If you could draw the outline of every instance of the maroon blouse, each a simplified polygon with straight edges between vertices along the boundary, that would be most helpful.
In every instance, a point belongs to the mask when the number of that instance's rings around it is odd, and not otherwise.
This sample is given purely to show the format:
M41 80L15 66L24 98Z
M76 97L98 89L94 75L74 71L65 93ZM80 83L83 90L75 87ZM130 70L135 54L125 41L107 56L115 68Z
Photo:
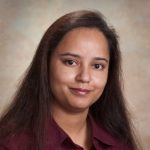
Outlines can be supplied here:
M92 131L92 146L90 150L131 150L130 146L126 143L124 143L117 139L111 136L107 131L102 128L102 126L97 124L94 119L90 114L89 116L89 121L91 125ZM74 143L71 139L56 123L52 118L49 125L43 150L84 150L82 147ZM0 150L30 150L33 143L32 140L31 135L29 132L25 132L20 135L14 136L10 138L4 140L0 140Z

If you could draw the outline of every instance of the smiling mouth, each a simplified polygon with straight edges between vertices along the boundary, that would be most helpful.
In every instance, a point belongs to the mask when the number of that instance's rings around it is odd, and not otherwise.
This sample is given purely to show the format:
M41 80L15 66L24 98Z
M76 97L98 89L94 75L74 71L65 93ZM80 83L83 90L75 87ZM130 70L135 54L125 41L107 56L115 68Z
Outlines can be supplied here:
M80 96L84 96L90 93L91 91L91 90L79 88L70 88L71 93L73 93L75 95Z

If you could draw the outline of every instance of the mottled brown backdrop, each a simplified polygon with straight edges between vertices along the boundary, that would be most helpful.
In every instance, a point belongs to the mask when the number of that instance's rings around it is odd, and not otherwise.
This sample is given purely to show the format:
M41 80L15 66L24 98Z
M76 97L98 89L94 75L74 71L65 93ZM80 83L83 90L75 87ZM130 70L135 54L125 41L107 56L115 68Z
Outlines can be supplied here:
M97 9L103 13L106 17L108 22L112 24L116 29L120 37L120 44L123 57L123 68L125 88L124 92L126 96L129 108L132 114L132 118L138 133L141 139L144 150L149 150L150 148L150 99L150 25L150 0L0 0L0 113L8 105L11 100L13 94L17 88L19 82L23 76L23 74L30 63L39 42L44 32L53 21L62 15L73 10L86 9Z

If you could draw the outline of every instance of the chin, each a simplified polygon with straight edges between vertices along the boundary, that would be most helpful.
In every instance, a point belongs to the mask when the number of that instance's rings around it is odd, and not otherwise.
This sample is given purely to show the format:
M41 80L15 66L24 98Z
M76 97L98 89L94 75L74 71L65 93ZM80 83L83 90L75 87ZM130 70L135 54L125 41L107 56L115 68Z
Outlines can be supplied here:
M89 107L85 108L81 107L73 107L75 108L71 108L69 111L69 113L81 113L85 112L89 110Z
M81 104L74 104L71 106L70 107L72 111L78 112L82 112L87 111L92 104L91 105L87 104L83 104L79 103Z

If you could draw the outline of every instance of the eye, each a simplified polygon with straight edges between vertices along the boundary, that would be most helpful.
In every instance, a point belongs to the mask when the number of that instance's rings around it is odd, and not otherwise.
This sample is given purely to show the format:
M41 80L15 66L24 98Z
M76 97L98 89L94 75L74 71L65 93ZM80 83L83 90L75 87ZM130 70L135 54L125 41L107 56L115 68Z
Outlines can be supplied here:
M99 70L103 70L104 69L104 65L100 64L94 64L94 69Z
M64 62L66 65L73 66L77 65L77 62L73 60L65 60Z

